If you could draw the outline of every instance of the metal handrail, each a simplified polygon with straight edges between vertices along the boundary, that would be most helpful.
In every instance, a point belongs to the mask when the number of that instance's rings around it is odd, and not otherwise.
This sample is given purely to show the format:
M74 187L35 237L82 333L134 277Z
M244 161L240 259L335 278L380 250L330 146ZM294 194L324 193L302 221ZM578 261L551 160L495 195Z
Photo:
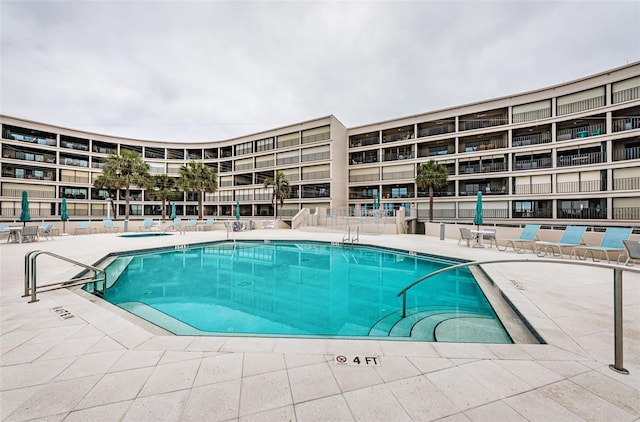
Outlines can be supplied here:
M91 282L94 283L94 291L97 291L96 286L98 281L103 281L102 296L106 292L107 278L106 271L102 269L76 261L66 257L47 251L36 250L25 253L25 276L24 280L25 284L25 288L23 297L31 297L30 303L37 302L37 261L37 257L44 254L81 267L85 269L93 272L93 276L87 277L76 278L69 280L55 282L40 286L40 288L51 287L43 291L47 291L79 285L83 285ZM98 279L98 275L102 275L102 280Z
M401 290L396 297L403 296L403 301L402 318L406 318L406 299L407 291L429 278L442 273L462 268L487 264L524 262L539 263L550 263L587 266L612 269L614 272L613 280L614 284L614 364L609 365L610 369L622 374L630 373L623 366L623 320L622 289L623 271L627 271L640 273L640 268L630 267L622 265L597 262L576 261L568 260L537 258L539 259L520 258L522 259L504 259L469 262L458 264L432 272L414 281Z

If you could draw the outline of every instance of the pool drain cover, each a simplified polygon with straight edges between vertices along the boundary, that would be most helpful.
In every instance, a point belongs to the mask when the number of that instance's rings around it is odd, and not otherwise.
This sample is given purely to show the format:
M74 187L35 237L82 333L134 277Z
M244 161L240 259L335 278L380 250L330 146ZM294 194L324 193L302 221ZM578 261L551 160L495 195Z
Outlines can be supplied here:
M235 284L239 287L240 287L244 288L249 287L253 285L253 282L245 281Z

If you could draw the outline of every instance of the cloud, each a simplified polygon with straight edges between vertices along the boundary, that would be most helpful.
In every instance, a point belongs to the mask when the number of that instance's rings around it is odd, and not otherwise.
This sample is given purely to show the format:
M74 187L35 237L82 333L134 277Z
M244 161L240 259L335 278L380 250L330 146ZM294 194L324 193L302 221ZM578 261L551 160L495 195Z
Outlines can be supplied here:
M1 3L1 113L69 127L134 138L186 141L216 141L334 113L349 127L517 93L579 78L640 59L640 12L636 2L540 2L233 2L105 1L91 2L5 1Z

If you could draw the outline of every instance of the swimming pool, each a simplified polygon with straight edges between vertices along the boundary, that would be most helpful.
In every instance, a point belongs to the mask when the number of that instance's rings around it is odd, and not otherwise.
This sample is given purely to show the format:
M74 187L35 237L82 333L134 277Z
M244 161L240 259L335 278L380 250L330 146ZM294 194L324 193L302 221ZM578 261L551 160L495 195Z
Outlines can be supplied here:
M402 301L396 294L404 287L425 274L460 262L378 247L358 246L302 241L293 242L265 241L231 242L227 241L119 256L106 268L109 281L104 299L177 335L253 335L378 338L421 341L512 343L511 339L468 269L464 269L442 274L413 288L407 300L407 318L401 318Z

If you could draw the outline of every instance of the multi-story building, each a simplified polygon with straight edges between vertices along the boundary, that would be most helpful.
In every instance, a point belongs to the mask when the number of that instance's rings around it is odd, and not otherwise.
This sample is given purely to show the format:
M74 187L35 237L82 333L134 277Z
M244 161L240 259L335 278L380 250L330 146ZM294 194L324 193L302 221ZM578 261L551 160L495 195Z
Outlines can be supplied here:
M420 221L428 219L428 193L418 189L415 180L417 166L432 159L445 166L449 174L448 185L435 193L434 216L439 220L468 222L474 216L477 191L483 192L483 214L487 222L553 222L557 224L637 225L640 220L640 62L567 83L530 92L346 129L334 115L228 140L192 143L146 141L98 134L0 115L2 127L0 194L1 220L12 221L20 215L22 190L28 192L33 219L58 219L62 198L67 198L68 212L74 220L101 219L107 215L107 196L115 200L119 216L124 214L124 192L110 192L93 188L92 183L109 154L127 149L139 153L150 166L151 173L178 176L178 169L190 160L200 160L218 172L218 192L205 195L204 214L208 216L233 216L236 202L241 204L241 216L255 218L272 216L271 192L262 187L265 179L282 170L292 187L291 198L286 200L281 215L289 219L304 208L328 208L348 215L367 215L380 197L380 208L392 212L401 207L414 211ZM150 190L132 189L130 214L141 218L161 215L161 204ZM179 216L197 216L197 197L186 193L176 202Z

